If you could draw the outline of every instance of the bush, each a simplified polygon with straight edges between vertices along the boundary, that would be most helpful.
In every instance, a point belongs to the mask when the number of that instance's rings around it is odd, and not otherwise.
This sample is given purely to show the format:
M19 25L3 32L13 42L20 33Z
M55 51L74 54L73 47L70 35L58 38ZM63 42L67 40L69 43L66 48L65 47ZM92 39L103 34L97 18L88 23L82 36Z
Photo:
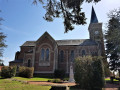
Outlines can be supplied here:
M101 88L103 87L105 83L104 78L104 71L103 64L101 59L103 58L99 57L95 57L88 56L84 57L78 57L75 61L75 73L74 77L75 75L75 80L77 84L79 84L82 89L92 90L98 88L96 89Z
M55 78L59 78L63 79L65 76L65 71L63 70L55 70L54 72L54 76Z
M16 66L3 66L1 70L1 77L6 78L10 78L15 76L16 74Z
M21 77L32 78L33 76L34 68L32 67L27 67L21 66L23 67L19 67L19 76Z
M52 80L48 80L48 82L57 83L62 83L64 81L60 79L54 79Z
M68 81L70 79L68 78L64 78L63 81Z
M65 86L52 86L50 90L67 90L67 87Z

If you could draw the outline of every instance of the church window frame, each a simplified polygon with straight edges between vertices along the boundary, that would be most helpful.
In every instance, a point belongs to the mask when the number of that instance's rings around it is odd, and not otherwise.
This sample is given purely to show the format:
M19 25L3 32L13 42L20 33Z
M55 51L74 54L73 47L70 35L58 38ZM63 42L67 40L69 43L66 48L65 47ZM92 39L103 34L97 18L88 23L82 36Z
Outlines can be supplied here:
M28 59L27 62L27 67L31 67L31 59Z
M60 62L64 62L64 51L62 50L60 50Z
M40 59L42 61L44 61L45 57L45 49L43 48L41 48Z
M82 55L82 56L86 56L86 51L84 50L81 51Z
M51 49L47 48L45 50L45 61L49 61L50 59L50 50Z
M70 57L70 61L73 62L74 60L75 55L75 51L73 50L71 50Z
M81 56L81 50L79 48L79 56Z

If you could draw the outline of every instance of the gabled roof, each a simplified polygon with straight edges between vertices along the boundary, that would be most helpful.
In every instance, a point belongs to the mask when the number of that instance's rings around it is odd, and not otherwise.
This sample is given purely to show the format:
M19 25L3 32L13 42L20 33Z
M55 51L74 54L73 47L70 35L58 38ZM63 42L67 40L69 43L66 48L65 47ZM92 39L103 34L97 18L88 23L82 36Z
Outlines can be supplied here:
M56 40L56 42L58 46L61 45L74 45L87 46L96 45L98 44L94 41L89 39L77 39L71 40L73 39L69 40ZM35 46L35 42L37 41L27 41L21 46Z
M27 41L21 46L35 46L36 41Z
M10 61L10 63L22 63L24 61L21 59L17 59L19 60Z
M91 18L90 24L91 23L98 23L98 20L94 9L92 5L92 7Z
M36 42L36 43L43 39L43 38L47 38L47 37L53 41L55 42L54 38L46 31Z
M77 39L73 40L56 40L56 41L59 47L60 44L61 46L64 45L72 45L83 46L87 46L96 45L98 44L94 41L89 39Z
M55 44L56 42L58 46L61 45L74 45L87 46L96 45L98 44L94 41L90 39L76 39L62 40L54 40L46 31L37 41L27 41L21 46L35 46L36 42L42 39L42 37L44 37L48 36L54 41L55 41Z

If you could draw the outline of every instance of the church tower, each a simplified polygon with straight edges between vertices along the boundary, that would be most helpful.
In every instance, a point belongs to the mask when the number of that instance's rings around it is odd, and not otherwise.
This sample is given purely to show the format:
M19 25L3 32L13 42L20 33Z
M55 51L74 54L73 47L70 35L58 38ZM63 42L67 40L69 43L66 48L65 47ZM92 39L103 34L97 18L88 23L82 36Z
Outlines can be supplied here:
M103 56L105 55L104 43L103 38L102 25L102 23L99 23L95 12L93 7L92 6L91 19L88 30L89 30L89 33L90 39L98 43L100 51L99 49L99 52L102 57Z

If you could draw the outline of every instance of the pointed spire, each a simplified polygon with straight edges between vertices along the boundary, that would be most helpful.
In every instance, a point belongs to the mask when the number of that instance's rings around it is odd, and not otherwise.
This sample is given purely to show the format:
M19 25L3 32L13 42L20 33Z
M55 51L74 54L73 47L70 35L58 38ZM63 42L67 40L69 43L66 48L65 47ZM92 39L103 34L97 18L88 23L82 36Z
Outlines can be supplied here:
M91 19L90 23L98 23L98 20L95 12L93 6L92 6Z

